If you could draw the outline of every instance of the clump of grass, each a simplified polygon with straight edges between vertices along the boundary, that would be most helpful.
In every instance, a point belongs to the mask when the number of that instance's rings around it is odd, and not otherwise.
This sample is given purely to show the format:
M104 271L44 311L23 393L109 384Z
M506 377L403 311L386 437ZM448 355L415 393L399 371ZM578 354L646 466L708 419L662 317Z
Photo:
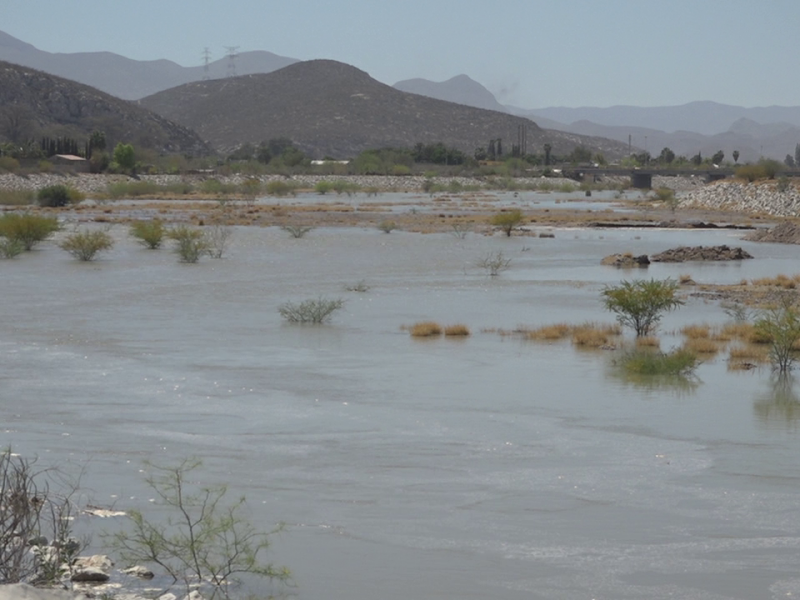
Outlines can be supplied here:
M642 348L660 348L660 339L655 336L642 336L637 338L635 342L637 347Z
M681 333L689 339L709 338L711 334L711 329L710 325L704 323L702 324L694 324L685 326L681 329Z
M290 234L292 238L298 239L304 237L305 234L313 230L315 228L311 226L285 225L280 228Z
M329 321L333 313L343 307L345 301L341 299L329 299L322 296L317 297L319 298L306 300L299 303L287 302L279 306L278 311L283 318L290 323L302 323L321 324Z
M684 343L683 348L697 355L715 355L720 351L720 347L718 343L708 338L699 337L701 338L690 338Z
M752 285L766 287L777 287L783 289L795 289L800 281L800 275L797 275L790 277L784 274L779 274L776 276L771 278L769 277L752 280Z
M35 200L35 193L31 190L0 190L0 205L11 206L20 206L33 204Z
M549 325L526 331L525 334L528 340L549 341L563 339L569 335L571 328L567 323L556 323L558 324Z
M745 345L737 344L731 346L728 351L728 370L740 370L753 369L756 365L769 362L769 350L764 346L760 346L749 344Z
M371 286L368 285L365 280L362 279L354 284L349 285L344 288L348 291L355 292L364 293L370 290Z
M438 323L431 321L424 321L422 322L418 322L412 325L409 329L410 335L413 337L432 337L442 335L442 328Z
M163 223L160 219L153 219L148 221L137 221L132 224L130 228L130 235L137 239L138 243L143 245L149 249L157 249L161 247L166 230L165 229Z
M621 364L625 371L631 374L641 375L664 376L688 375L694 370L697 364L697 355L685 349L679 349L668 353L655 352L638 350L626 354L621 360Z
M591 323L586 323L572 328L572 342L575 346L590 348L598 348L610 345L611 339L613 337L621 335L621 327L615 324L611 325Z
M153 182L147 181L135 181L133 182L119 182L108 184L106 192L111 199L130 198L155 195L162 190L160 186Z
M754 327L751 322L741 321L734 321L736 322L726 323L721 330L721 335L726 336L730 339L734 339L749 342L754 334Z
M469 328L463 324L455 324L444 327L444 336L469 336L470 332Z
M69 253L75 258L81 261L88 262L94 260L99 252L111 249L114 244L113 238L105 231L78 231L67 236L59 245L59 247Z

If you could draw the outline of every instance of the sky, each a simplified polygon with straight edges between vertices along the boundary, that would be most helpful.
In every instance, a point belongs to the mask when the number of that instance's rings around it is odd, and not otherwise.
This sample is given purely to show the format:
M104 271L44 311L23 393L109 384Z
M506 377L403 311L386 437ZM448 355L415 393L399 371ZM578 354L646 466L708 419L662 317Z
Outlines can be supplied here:
M352 64L385 84L418 77L440 82L463 73L487 87L501 103L527 108L630 105L641 106L671 106L703 99L740 106L800 105L800 47L800 0L471 0L349 0L327 1L297 0L138 0L129 3L116 0L0 0L0 30L47 52L109 51L138 60L168 59L184 66L201 65L204 48L210 49L212 60L224 57L228 46L238 46L239 51L264 50L300 60L324 58Z

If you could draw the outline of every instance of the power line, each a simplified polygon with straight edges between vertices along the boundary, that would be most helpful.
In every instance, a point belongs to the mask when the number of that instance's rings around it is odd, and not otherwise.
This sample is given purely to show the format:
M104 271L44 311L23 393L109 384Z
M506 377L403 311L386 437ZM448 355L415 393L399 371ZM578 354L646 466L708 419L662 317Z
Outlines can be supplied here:
M210 70L209 66L210 64L211 54L209 48L205 47L202 54L204 62L204 71L203 80L210 80Z
M239 46L226 46L225 48L227 52L228 60L226 76L229 77L234 77L237 75L235 61L236 57L238 56L237 51L239 48Z

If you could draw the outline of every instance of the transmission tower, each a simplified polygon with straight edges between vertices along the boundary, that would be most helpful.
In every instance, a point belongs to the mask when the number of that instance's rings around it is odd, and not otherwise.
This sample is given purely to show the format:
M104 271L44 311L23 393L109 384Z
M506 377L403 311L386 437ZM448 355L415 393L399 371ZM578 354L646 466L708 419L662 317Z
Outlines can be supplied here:
M226 46L225 48L227 52L228 60L226 77L234 77L237 75L235 61L236 57L238 56L237 51L240 46Z
M205 47L202 55L204 63L204 71L203 80L210 80L210 69L209 69L211 54L209 48Z

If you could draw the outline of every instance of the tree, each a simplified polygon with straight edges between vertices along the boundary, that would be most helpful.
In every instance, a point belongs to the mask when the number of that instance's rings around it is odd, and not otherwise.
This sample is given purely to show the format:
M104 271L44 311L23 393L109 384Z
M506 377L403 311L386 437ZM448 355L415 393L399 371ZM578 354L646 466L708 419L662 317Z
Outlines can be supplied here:
M191 586L201 583L211 585L210 596L212 600L218 595L228 599L230 585L238 574L249 574L285 582L290 576L288 569L263 562L262 556L270 546L270 536L280 530L280 526L266 533L258 530L244 517L245 498L241 497L232 503L225 503L227 490L224 486L206 487L192 492L188 475L202 464L196 460L187 460L177 466L165 468L147 464L153 473L146 481L155 494L156 502L172 513L166 521L150 521L138 510L127 511L132 524L129 531L121 531L110 535L111 545L125 561L131 564L149 563L158 565L176 582L183 581L188 593Z
M754 325L756 333L762 338L768 340L770 361L774 369L781 375L786 375L790 371L795 360L795 345L800 339L800 314L787 299L777 308L770 310L757 319Z
M735 163L738 164L738 159L740 155L739 151L738 150L734 150L732 154L732 156L734 160Z
M499 228L510 238L513 229L522 222L523 216L521 210L517 209L498 213L491 218L491 224Z
M617 286L607 286L602 292L602 298L606 309L616 314L617 319L622 325L633 327L637 337L647 336L656 327L664 312L672 310L686 303L681 299L676 297L678 283L672 279L660 280L649 280L623 281Z
M712 163L716 165L721 165L724 159L724 153L722 150L718 150L712 157Z
M800 166L800 143L795 145L796 146L794 154L795 164L799 166Z
M700 151L696 155L691 158L691 161L693 164L698 166L702 164L702 156Z
M21 145L32 136L33 128L33 124L31 111L26 107L19 105L11 105L6 108L0 123L0 133L2 133L13 143L17 145Z
M545 145L544 143L545 162L545 166L549 166L550 164L550 160L552 148L552 144L547 143Z
M794 168L795 166L795 162L794 158L791 154L787 154L784 160L784 164L788 167L790 168Z
M675 159L675 153L668 147L664 147L661 152L658 159L662 163L667 164L671 164Z
M128 171L133 171L135 167L135 160L136 162L134 147L130 144L117 143L113 153L113 159L121 169Z
M493 139L489 141L488 150L487 152L489 160L494 160L497 158L496 143L494 139Z

